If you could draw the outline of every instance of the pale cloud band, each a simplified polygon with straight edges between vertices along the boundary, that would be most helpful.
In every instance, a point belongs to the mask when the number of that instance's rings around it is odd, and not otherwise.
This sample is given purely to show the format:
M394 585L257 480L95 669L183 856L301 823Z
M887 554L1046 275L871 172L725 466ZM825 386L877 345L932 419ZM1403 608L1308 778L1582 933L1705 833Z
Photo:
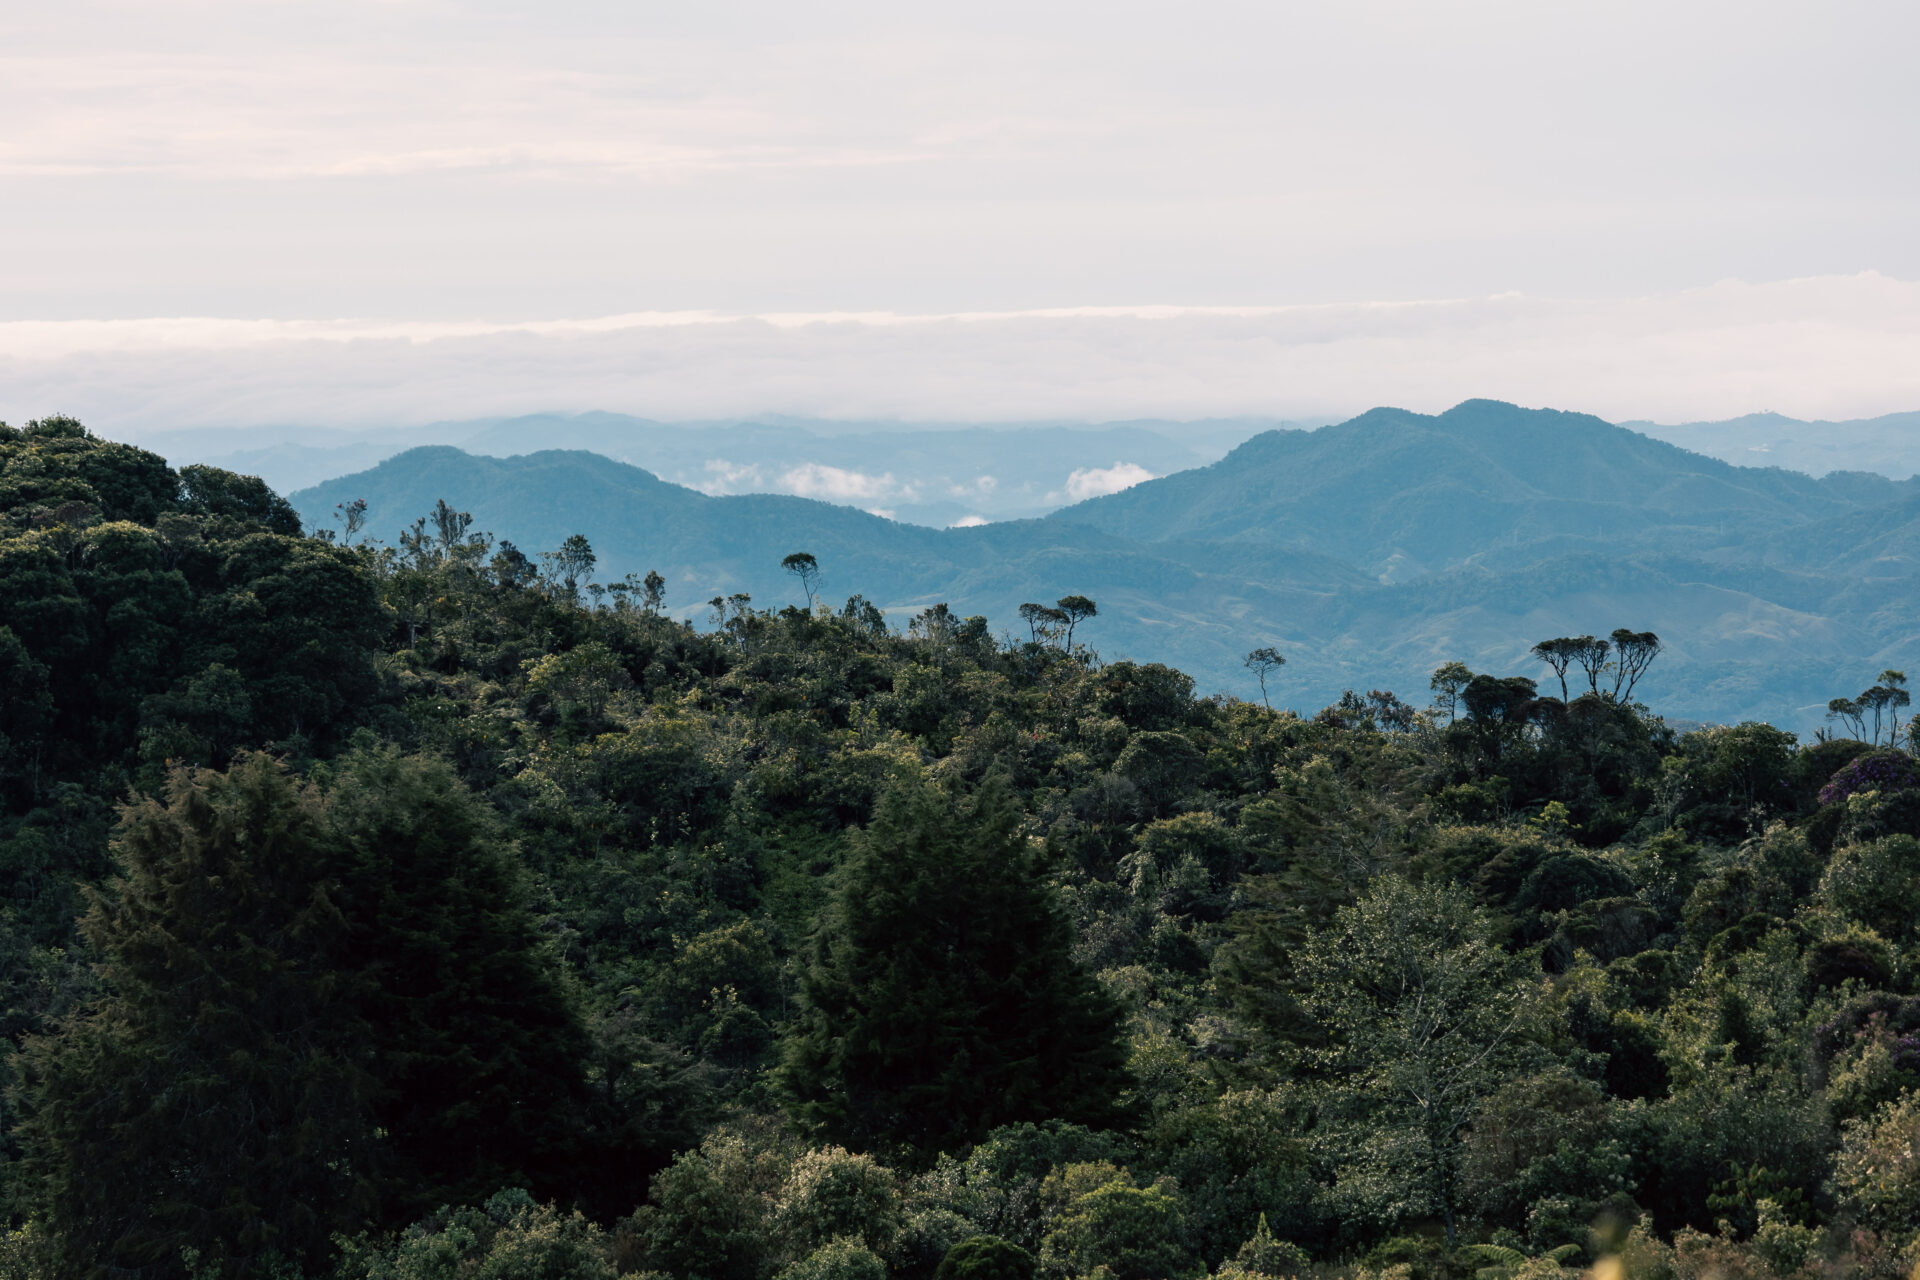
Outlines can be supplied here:
M1067 501L1076 502L1117 492L1154 478L1153 472L1135 463L1121 462L1108 467L1075 469L1068 477L1065 486L1064 496Z
M0 416L10 420L67 411L116 431L270 423L371 426L538 411L608 409L660 419L707 419L774 413L840 418L986 421L1264 415L1329 418L1385 402L1428 411L1477 395L1587 411L1615 419L1689 420L1769 410L1813 419L1865 416L1920 407L1920 285L1870 272L1613 299L1521 296L1281 307L1102 307L938 314L666 312L527 323L280 321L202 318L0 323ZM797 479L820 493L873 501L891 479L822 472Z

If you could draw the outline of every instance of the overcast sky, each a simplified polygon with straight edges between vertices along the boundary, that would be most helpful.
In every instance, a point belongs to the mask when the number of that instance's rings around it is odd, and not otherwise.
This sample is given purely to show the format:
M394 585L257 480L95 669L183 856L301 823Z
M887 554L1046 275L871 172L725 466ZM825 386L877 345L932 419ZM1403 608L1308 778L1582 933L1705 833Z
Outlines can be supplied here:
M181 421L362 420L307 395L331 378L365 417L444 418L432 388L541 406L685 414L864 407L923 417L1210 412L1339 413L1387 399L1437 409L1471 372L1472 392L1631 416L1881 412L1919 407L1920 329L1911 282L1920 280L1920 6L1904 0L1767 3L1338 2L1023 3L456 3L451 0L65 0L0 8L0 323L0 415L16 420L56 406ZM1133 308L1125 320L1023 316L887 325L843 320L833 335L762 323L582 325L602 317L699 312L711 318L856 312L911 316ZM340 368L343 337L384 345L372 371ZM501 332L518 334L519 381L498 365ZM1260 308L1261 321L1191 308Z

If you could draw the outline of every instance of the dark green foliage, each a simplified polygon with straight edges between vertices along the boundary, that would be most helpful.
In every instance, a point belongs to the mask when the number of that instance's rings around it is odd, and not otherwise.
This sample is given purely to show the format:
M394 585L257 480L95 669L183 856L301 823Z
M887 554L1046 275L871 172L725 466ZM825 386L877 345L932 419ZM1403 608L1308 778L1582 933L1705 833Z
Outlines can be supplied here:
M480 1208L446 1206L410 1228L389 1244L361 1240L349 1241L333 1274L340 1280L522 1280L613 1280L616 1272L606 1234L577 1212L568 1214L535 1202L525 1190L513 1187L489 1197Z
M818 933L809 945L798 1028L789 1043L784 1075L802 1117L838 1140L931 1153L977 1140L999 1124L1057 1118L1080 1123L1115 1120L1126 1079L1114 1003L1071 958L1072 934L1046 883L1043 856L1019 828L1019 816L1004 783L990 778L973 796L960 797L920 779L906 779L884 795L870 825L857 834Z
M969 1237L953 1246L942 1260L935 1274L937 1280L1034 1280L1037 1264L1033 1256L1018 1246L993 1236L979 1235Z
M354 979L336 963L351 922L341 902L340 866L319 799L264 757L250 756L227 775L175 773L164 804L147 800L128 810L115 846L125 876L94 897L83 928L102 960L103 996L30 1048L29 1174L62 1254L61 1270L72 1275L173 1275L186 1247L236 1276L257 1275L274 1256L307 1267L325 1261L330 1234L363 1226L377 1209L375 1111L381 1081L362 1050L369 1037Z
M1104 1163L1066 1164L1050 1175L1042 1194L1056 1206L1041 1251L1041 1263L1052 1273L1085 1276L1103 1267L1118 1280L1157 1280L1198 1270L1183 1244L1183 1209L1176 1182L1164 1177L1142 1186L1126 1169Z
M904 633L859 595L840 610L758 609L739 591L702 630L661 614L664 577L616 576L600 534L501 545L460 507L425 501L402 529L359 528L351 546L300 536L270 492L225 472L182 472L56 420L0 435L0 979L12 1090L0 1126L13 1222L0 1269L58 1250L62 1276L106 1257L136 1275L324 1273L344 1231L343 1275L418 1276L926 1277L986 1236L1072 1276L1281 1275L1337 1261L1411 1265L1422 1280L1504 1280L1586 1261L1594 1222L1636 1275L1904 1274L1920 1180L1909 1161L1920 1072L1920 797L1902 757L1751 724L1678 733L1627 697L1627 675L1566 657L1567 686L1447 664L1427 713L1379 689L1304 717L1222 697L1195 700L1188 674L1065 648L1066 603L1033 616L1042 644L921 600ZM806 544L864 589L864 572L798 502L773 554ZM1049 521L1054 536L1106 564L1106 536ZM1076 571L1034 597L1109 590ZM997 558L1007 530L955 532ZM129 805L116 866L107 844L120 803ZM893 526L907 577L915 532ZM1292 645L1289 674L1321 659Z
M115 846L127 875L96 898L83 929L103 958L103 997L33 1049L28 1163L74 1268L117 1267L164 1275L186 1247L238 1274L253 1274L275 1255L304 1264L324 1257L330 1235L379 1219L400 1220L512 1176L549 1186L575 1176L585 1122L584 1036L568 996L543 963L510 855L500 847L494 818L443 766L373 749L346 756L322 784L300 784L263 755L245 755L229 773L174 773L165 805L149 800L129 808Z
M374 1113L395 1155L383 1211L399 1219L444 1203L476 1200L499 1185L530 1179L533 1190L548 1195L575 1179L588 1102L583 1071L588 1041L571 999L546 961L525 898L520 870L494 816L444 765L376 748L353 752L330 771L325 787L329 824L342 853L340 900L351 925L338 965L355 974L362 987L361 1015L370 1028L368 1066L382 1084Z
M180 469L181 506L187 513L224 518L241 525L255 525L271 533L297 537L301 532L301 522L294 508L257 477L239 475L209 466L191 465Z

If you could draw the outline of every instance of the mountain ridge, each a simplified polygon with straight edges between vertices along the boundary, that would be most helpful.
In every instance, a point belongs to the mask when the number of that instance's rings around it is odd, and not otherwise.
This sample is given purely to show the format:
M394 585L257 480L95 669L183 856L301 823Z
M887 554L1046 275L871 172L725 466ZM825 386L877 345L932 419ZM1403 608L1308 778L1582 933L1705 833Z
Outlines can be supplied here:
M1018 604L1076 592L1098 599L1102 613L1084 632L1104 654L1177 664L1218 689L1245 693L1244 653L1269 643L1288 653L1287 688L1315 707L1352 685L1419 691L1441 661L1534 674L1527 647L1550 634L1604 633L1619 625L1660 631L1670 646L1645 687L1676 713L1703 719L1767 718L1810 730L1826 700L1887 665L1920 664L1920 493L1890 481L1866 486L1721 463L1592 418L1481 401L1433 417L1379 409L1334 429L1265 432L1218 461L1034 519L939 530L793 495L707 495L591 453L550 449L501 460L430 446L292 496L308 523L325 523L337 502L367 497L373 534L387 539L442 497L532 553L584 532L601 556L602 580L656 568L668 578L670 608L697 617L710 596L746 592L760 605L799 601L779 559L797 549L817 555L834 599L860 592L901 620L934 602L987 616L999 632L1019 631ZM1554 483L1555 459L1579 458L1592 474ZM1398 487L1412 467L1425 488ZM1610 501L1607 484L1628 480Z

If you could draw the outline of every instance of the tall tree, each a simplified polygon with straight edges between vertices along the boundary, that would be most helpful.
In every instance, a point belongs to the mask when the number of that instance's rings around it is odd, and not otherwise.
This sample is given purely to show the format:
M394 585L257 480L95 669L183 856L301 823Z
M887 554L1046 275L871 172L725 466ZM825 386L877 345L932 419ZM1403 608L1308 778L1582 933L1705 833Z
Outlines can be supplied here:
M1566 677L1566 672L1575 659L1582 643L1582 639L1563 637L1539 642L1530 651L1553 670L1561 685L1563 702L1570 700Z
M1606 672L1611 647L1608 641L1599 639L1589 635L1571 638L1571 646L1574 658L1588 678L1591 693L1598 695L1600 678Z
M1066 620L1065 648L1072 650L1074 629L1082 622L1097 615L1097 606L1094 601L1083 595L1068 595L1055 602L1059 612Z
M324 1260L330 1237L518 1184L556 1194L593 1176L577 1163L586 1107L586 1037L570 998L548 967L512 859L486 806L462 788L447 766L382 750L355 751L306 784L262 754L242 755L227 773L175 771L164 799L129 807L115 844L126 875L94 900L83 929L102 958L103 997L32 1048L26 1160L72 1274L178 1275L184 1247L228 1277L259 1275L275 1256L311 1268Z
M451 1202L477 1199L516 1181L549 1195L567 1187L585 1117L587 1038L579 1014L548 962L525 898L522 872L489 807L469 792L445 764L380 748L356 751L340 762L326 788L328 820L342 853L342 901L351 924L339 966L357 977L372 1066L382 1085L375 1113L393 1148L395 1167L385 1185L386 1212L404 1217Z
M658 614L663 606L666 583L666 579L655 570L649 570L643 581L643 606L648 614Z
M782 568L796 578L802 587L807 609L812 610L817 593L820 576L820 568L816 557L807 552L796 552L785 556L781 563Z
M370 1039L351 986L334 963L349 925L340 903L339 866L319 799L264 756L245 756L228 774L175 772L163 801L144 801L127 810L114 845L125 876L94 897L81 929L98 954L105 995L52 1036L30 1043L26 1174L39 1190L64 1275L157 1277L181 1274L181 1250L193 1249L225 1276L257 1276L274 1256L315 1269L326 1260L330 1234L368 1226L377 1200L368 1157L377 1148L374 1104L380 1085L362 1048Z
M1285 664L1286 659L1274 647L1268 646L1255 649L1247 655L1245 666L1255 672L1259 682L1263 697L1263 703L1271 707L1267 689L1267 675Z
M1019 616L1030 626L1030 640L1036 644L1051 638L1067 625L1067 615L1061 610L1034 602L1027 602L1018 607Z
M1056 1118L1087 1125L1113 1120L1126 1077L1118 1007L1072 955L1073 933L1047 884L1043 853L1019 831L1019 815L1003 783L992 777L971 797L957 796L921 778L899 782L882 797L871 824L855 837L830 905L809 947L796 1029L786 1046L783 1076L798 1113L837 1140L860 1149L910 1148L925 1155L974 1142L1000 1124Z
M1459 711L1460 694L1476 676L1465 664L1458 661L1449 661L1435 671L1430 682L1430 689L1435 696L1435 708L1446 712L1449 724L1453 723Z
M1634 686L1663 648L1657 635L1650 631L1637 633L1621 627L1611 633L1615 654L1615 681L1613 693L1617 701L1631 701Z
M1320 1034L1302 1053L1302 1066L1314 1076L1322 1101L1323 1131L1337 1172L1336 1194L1355 1211L1389 1224L1435 1214L1442 1219L1449 1245L1456 1241L1462 1136L1483 1101L1527 1064L1521 1032L1529 990L1518 963L1493 940L1490 923L1465 889L1455 885L1420 885L1391 874L1377 879L1354 906L1340 908L1332 925L1311 935L1294 960L1301 1006Z
M1907 678L1900 670L1888 669L1881 673L1875 685L1862 693L1855 702L1862 712L1871 715L1871 741L1878 745L1884 718L1888 722L1887 745L1898 743L1899 709L1910 704L1910 696L1905 687Z

